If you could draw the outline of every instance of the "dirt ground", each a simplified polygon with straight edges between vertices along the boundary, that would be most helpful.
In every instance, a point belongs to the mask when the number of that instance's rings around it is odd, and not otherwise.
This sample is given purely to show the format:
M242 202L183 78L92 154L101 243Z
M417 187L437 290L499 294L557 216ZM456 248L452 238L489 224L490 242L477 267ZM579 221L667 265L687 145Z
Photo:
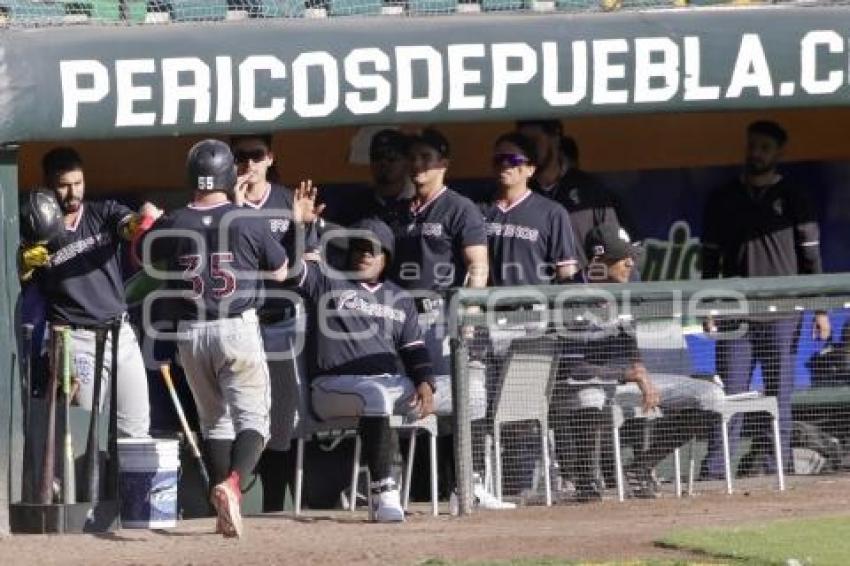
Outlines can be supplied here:
M699 558L687 553L659 548L652 542L674 528L731 525L794 517L850 515L850 476L837 477L789 478L787 491L781 494L765 483L737 482L737 493L730 497L717 492L718 485L697 484L702 493L679 501L670 495L656 501L604 501L596 504L522 508L515 511L483 512L461 519L445 515L435 518L416 511L404 525L375 525L365 523L365 513L313 512L298 520L283 514L245 518L246 535L239 541L225 540L213 533L214 519L182 521L175 530L161 531L123 530L110 535L17 536L0 539L0 564L70 564L193 564L216 565L281 564L338 564L379 565L416 564L432 558L454 560L507 559L522 557L555 557L571 559L604 560L647 558Z

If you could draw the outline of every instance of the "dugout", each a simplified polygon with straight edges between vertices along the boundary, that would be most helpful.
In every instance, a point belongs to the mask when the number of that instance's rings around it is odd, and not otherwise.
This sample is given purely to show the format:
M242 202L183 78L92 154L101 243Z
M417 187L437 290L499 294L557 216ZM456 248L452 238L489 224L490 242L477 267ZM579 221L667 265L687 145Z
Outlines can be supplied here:
M0 85L4 104L0 126L5 295L0 300L0 354L7 369L0 384L8 392L0 406L0 426L13 432L0 440L0 530L8 529L7 504L20 494L20 402L15 313L18 295L16 268L18 187L36 183L29 172L48 144L78 141L93 173L91 184L103 194L118 190L170 190L169 179L180 179L183 150L198 136L277 130L276 145L298 147L292 155L322 155L335 131L355 137L361 125L440 123L469 157L461 171L474 179L483 163L473 153L512 120L527 117L566 117L583 145L588 170L630 172L647 156L634 148L656 144L657 167L732 165L739 160L736 140L721 144L756 114L782 119L792 132L794 160L845 161L850 150L842 137L848 122L847 30L850 18L846 10L829 7L658 12L639 16L633 13L448 15L431 18L256 19L223 23L203 21L203 15L167 25L109 25L95 17L86 25L62 28L58 13L39 13L16 24L14 9L33 4L13 2L4 10L10 26L0 31ZM849 211L845 195L836 192L835 200L822 204L841 224ZM285 181L310 173L308 160L285 159ZM833 271L847 270L839 249ZM660 144L665 131L680 141ZM353 178L364 179L360 168Z

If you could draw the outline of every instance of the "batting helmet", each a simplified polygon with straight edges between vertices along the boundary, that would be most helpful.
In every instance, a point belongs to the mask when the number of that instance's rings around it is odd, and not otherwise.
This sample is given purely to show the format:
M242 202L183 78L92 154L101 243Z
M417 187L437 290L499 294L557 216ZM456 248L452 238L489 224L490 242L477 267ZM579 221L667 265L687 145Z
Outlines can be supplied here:
M234 189L237 179L236 167L233 155L228 145L220 140L208 139L197 143L190 149L187 159L187 171L189 186L192 190L207 191L223 191L230 192Z
M60 236L64 228L63 213L53 192L41 189L31 191L24 196L20 206L20 228L21 240L27 244L47 243Z

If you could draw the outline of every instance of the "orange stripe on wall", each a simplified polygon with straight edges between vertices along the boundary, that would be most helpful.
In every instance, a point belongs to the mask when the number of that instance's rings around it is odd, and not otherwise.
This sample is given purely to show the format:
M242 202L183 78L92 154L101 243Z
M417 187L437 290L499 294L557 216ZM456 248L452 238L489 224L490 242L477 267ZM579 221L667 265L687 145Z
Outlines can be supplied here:
M617 171L714 166L741 163L746 125L755 119L775 119L788 129L790 139L786 154L787 160L850 160L850 108L828 108L754 112L664 114L568 118L564 120L565 131L578 140L583 168L593 171ZM86 164L87 184L90 194L140 191L181 190L184 185L184 163L187 150L198 138L154 138L72 143L81 153ZM274 148L282 178L289 185L307 177L321 184L368 182L368 166L349 163L352 140L359 130L353 127L318 130L280 132L274 136ZM448 178L480 178L488 176L491 144L498 135L512 128L510 122L451 123L439 126L452 144L452 162ZM41 183L40 159L54 144L30 143L21 148L19 183L26 189Z

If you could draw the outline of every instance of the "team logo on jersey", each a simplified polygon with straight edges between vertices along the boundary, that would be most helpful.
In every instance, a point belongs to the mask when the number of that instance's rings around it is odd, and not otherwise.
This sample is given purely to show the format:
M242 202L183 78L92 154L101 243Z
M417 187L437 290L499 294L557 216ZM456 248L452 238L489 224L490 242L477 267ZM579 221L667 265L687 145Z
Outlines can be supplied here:
M406 321L406 315L402 310L396 309L386 305L367 300L360 296L356 290L346 290L339 295L337 306L337 310L354 310L368 316L402 322Z
M425 237L441 237L443 234L443 227L441 223L420 223L422 224L412 223L406 226L407 236L415 236L417 235Z
M535 242L539 239L539 230L525 226L512 224L490 223L486 223L486 229L487 235L505 238L513 238Z
M291 222L287 219L270 219L270 229L272 233L278 233L283 234L287 232Z
M773 209L777 215L783 215L784 208L784 204L783 199L779 198L773 202Z
M63 247L52 255L49 261L50 267L55 267L75 258L82 253L86 253L96 248L112 245L114 241L112 235L107 232L101 232L69 244Z
M576 187L569 190L568 197L571 202L575 205L579 205L581 201L579 195L579 189Z
M212 223L212 216L203 216L201 220L201 221L204 226L210 226Z
M438 237L442 236L442 230L443 226L439 223L423 223L422 228L421 235L425 236Z

